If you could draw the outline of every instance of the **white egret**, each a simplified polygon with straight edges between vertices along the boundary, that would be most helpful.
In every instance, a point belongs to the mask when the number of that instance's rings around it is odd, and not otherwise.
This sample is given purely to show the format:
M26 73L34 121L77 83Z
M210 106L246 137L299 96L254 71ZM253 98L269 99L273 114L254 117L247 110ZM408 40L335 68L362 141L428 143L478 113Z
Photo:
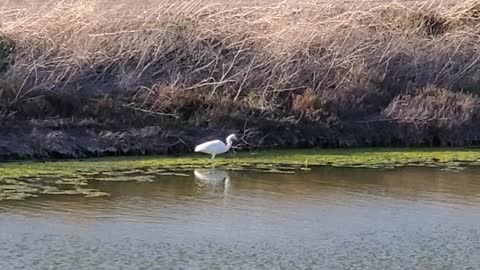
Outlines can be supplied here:
M221 154L225 153L231 148L233 141L233 140L237 140L237 138L235 134L230 134L226 139L226 144L220 140L214 140L206 142L196 146L195 148L195 152L200 152L212 155L212 160L214 159L217 154Z

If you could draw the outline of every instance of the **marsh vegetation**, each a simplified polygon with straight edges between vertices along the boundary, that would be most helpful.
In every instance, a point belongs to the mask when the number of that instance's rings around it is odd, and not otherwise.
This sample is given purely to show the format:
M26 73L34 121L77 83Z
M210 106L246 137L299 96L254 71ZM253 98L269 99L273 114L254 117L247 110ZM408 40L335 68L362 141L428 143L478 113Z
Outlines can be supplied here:
M349 3L318 1L271 2L263 5L206 5L201 2L164 3L147 9L116 6L106 9L97 1L67 1L33 9L4 6L0 11L0 154L3 159L38 157L78 157L123 154L156 154L191 151L193 145L212 136L220 137L233 132L241 135L243 148L297 147L408 146L467 146L479 143L480 130L478 89L480 85L479 52L480 7L477 1L403 2L356 1Z

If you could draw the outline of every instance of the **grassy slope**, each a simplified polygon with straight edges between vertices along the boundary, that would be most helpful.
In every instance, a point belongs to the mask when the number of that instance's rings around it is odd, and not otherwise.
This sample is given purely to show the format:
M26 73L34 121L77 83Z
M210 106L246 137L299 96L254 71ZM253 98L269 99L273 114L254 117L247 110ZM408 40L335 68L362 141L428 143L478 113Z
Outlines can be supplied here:
M36 9L0 9L0 138L23 138L15 144L26 145L26 156L61 156L73 157L75 153L63 153L69 142L79 140L67 131L77 127L89 131L81 136L106 143L94 146L99 149L84 154L158 152L147 147L116 146L120 139L105 139L98 134L153 126L161 127L161 133L153 135L184 133L173 140L186 142L180 151L187 151L196 141L206 136L197 130L221 130L236 131L250 147L300 146L304 147L319 146L468 145L480 143L480 100L477 95L480 88L480 7L477 1L434 2L404 3L356 1L346 4L323 1L299 1L255 7L207 6L193 2L174 6L162 5L144 11L122 7L105 10L99 2L82 0ZM51 138L53 146L38 150L34 138ZM33 128L14 129L23 120ZM58 124L55 119L68 119L69 125ZM163 152L177 152L176 147ZM79 142L74 148L80 149L83 143ZM0 151L9 146L0 144ZM41 122L44 129L35 128Z

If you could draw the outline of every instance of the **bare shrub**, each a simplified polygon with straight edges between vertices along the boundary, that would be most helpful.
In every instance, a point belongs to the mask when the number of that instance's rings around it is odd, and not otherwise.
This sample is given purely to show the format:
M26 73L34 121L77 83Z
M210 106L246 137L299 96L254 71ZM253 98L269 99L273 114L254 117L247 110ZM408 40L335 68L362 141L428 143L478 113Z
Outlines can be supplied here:
M329 116L328 109L328 103L325 99L321 99L318 95L316 95L312 89L308 89L300 95L295 95L292 102L292 111L297 114L298 114L300 118L305 118L311 120L318 121L325 120Z

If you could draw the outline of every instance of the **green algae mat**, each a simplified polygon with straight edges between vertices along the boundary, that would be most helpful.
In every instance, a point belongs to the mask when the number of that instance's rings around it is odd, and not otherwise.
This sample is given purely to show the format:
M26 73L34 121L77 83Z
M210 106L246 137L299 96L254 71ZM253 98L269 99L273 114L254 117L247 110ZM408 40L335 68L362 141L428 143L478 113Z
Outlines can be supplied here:
M72 161L20 162L0 163L0 200L19 200L42 195L81 195L87 197L108 196L108 194L96 189L88 188L89 181L128 181L147 182L160 181L162 176L183 176L190 177L193 169L215 167L230 170L244 170L268 173L294 173L301 170L308 170L313 166L326 166L360 168L392 169L400 167L413 166L431 167L451 171L459 171L471 166L480 166L480 149L440 148L411 149L399 148L360 148L362 149L334 150L318 149L284 150L232 153L217 157L212 164L208 155L195 155L174 157L164 156L107 158L79 160Z

